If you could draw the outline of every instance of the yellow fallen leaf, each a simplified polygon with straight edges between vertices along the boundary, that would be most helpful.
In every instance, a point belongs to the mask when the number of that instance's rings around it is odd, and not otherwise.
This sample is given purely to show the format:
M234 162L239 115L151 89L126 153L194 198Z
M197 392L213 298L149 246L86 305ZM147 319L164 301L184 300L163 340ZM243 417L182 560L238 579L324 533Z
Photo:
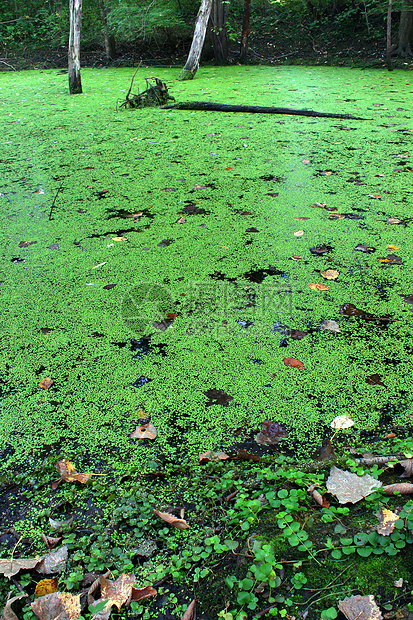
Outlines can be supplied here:
M293 255L291 258L293 259L291 260L297 261L302 259L302 256L297 255Z
M71 462L66 459L62 459L55 464L55 468L60 475L63 480L67 482L72 482L77 481L82 484L86 484L90 477L90 474L81 474L76 471L74 466Z
M44 579L39 582L36 586L34 594L35 597L39 597L47 595L58 591L58 577L54 577L53 579Z
M299 230L293 233L295 237L300 237L304 235L304 230Z
M114 236L116 237L111 237L112 240L117 241L127 241L127 238L126 238L122 236Z
M401 249L398 246L392 245L391 244L387 246L387 250L392 251L396 251Z
M316 283L309 283L308 285L310 289L315 290L319 290L321 291L330 289L330 287L322 284Z
M320 271L320 273L325 279L330 280L336 280L339 275L339 273L337 270L329 269L325 271Z
M52 386L54 382L53 381L50 377L45 377L39 382L38 387L42 389L48 389Z

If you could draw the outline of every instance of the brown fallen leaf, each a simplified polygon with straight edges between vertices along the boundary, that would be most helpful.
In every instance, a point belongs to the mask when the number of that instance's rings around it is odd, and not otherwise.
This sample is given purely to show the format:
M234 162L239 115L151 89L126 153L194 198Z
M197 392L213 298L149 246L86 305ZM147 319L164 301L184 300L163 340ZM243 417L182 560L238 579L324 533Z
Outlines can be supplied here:
M24 248L37 243L37 241L21 241L18 246L20 248Z
M286 366L289 366L295 368L301 369L305 369L303 362L294 358L283 358L283 361Z
M335 450L330 439L325 439L322 444L321 449L320 447L316 453L316 454L315 458L320 461L328 460L334 458L335 452Z
M42 531L41 536L41 540L46 544L49 549L53 549L56 545L60 543L62 539L61 537L57 538L46 536Z
M183 519L176 518L172 514L168 513L161 512L154 509L154 514L169 525L181 530L188 529L190 527L187 522Z
M209 450L204 453L200 455L199 456L199 463L201 464L205 464L212 461L221 461L226 460L230 458L228 455L223 452L213 452Z
M400 517L393 512L385 508L381 508L376 515L380 522L377 528L377 533L381 535L386 536L390 535L393 531L395 527L395 523Z
M294 255L290 258L292 258L292 260L297 261L301 260L302 258L303 257L298 255Z
M379 608L376 603L373 595L366 596L354 595L350 597L346 597L343 601L339 601L338 607L348 620L382 620L382 615Z
M37 566L43 558L41 557L35 557L33 558L5 559L0 559L0 574L2 574L9 579L13 576L17 574L21 570L31 570Z
M44 579L37 583L34 594L35 598L50 594L58 591L58 577L54 577L53 579Z
M299 340L303 338L307 335L310 334L308 333L310 332L292 329L291 328L290 334L291 338L295 340Z
M198 599L193 599L193 600L190 604L185 612L182 617L182 620L192 620L194 613L197 600Z
M386 385L382 382L381 377L379 374L376 373L366 377L365 382L370 385L377 385L384 386Z
M186 222L186 218L184 217L182 217L178 219L176 223L180 224L184 224Z
M259 462L261 458L257 455L252 453L246 452L248 451L241 449L243 450L238 450L238 452L236 458L240 460L243 460L253 462Z
M338 278L339 274L339 273L337 270L329 269L325 271L320 271L320 275L326 279L329 280L335 280Z
M319 283L308 283L309 288L313 290L317 290L321 291L330 290L330 287Z
M130 601L137 601L157 595L157 590L155 589L151 586L147 586L143 588L136 588L132 587L131 597Z
M12 609L11 606L14 602L23 598L27 598L29 596L28 595L24 593L14 597L8 598L1 617L1 620L19 620L17 616ZM9 596L10 597L11 592L10 591Z
M157 435L157 430L152 423L148 423L136 427L135 431L130 435L131 438L144 439L148 439L152 440L156 439Z
M361 251L367 253L372 253L377 250L375 249L377 248L372 247L362 244L358 244L354 249L357 251Z
M314 483L307 488L307 491L320 506L324 508L328 508L331 504L321 495L317 489L320 485L318 483Z
M52 491L56 489L62 480L69 482L79 482L82 484L86 484L90 477L90 474L81 474L76 471L74 466L71 462L66 459L62 459L55 464L55 468L59 474L60 478L51 484Z
M294 218L293 219L293 220L298 221L305 221L311 219L307 217L296 217Z
M288 438L288 434L282 426L278 423L274 421L265 420L261 425L261 430L254 438L256 442L260 445L277 445L281 441Z
M382 487L383 492L387 495L393 495L394 493L407 494L413 494L413 484L409 483L394 483L396 484L386 485Z
M119 610L125 602L129 601L132 594L132 585L136 582L136 578L134 574L128 574L122 573L117 579L116 581L112 581L101 575L99 578L99 582L102 599L107 600L111 605L115 605Z
M54 381L49 377L45 377L39 382L38 387L42 389L48 389L53 385Z
M38 598L35 602L31 603L32 610L39 619L40 620L77 620L81 615L80 595L73 595L63 592L55 592Z

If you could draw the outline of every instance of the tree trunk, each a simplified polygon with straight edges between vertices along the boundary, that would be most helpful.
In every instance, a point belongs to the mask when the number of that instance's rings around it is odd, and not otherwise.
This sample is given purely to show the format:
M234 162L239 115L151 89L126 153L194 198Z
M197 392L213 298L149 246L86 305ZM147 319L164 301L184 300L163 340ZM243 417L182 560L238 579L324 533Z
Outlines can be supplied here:
M194 34L190 51L185 65L177 79L180 80L186 80L193 79L199 67L199 61L205 38L206 30L211 10L212 2L214 0L202 0L196 21Z
M245 63L247 59L248 46L248 42L250 22L250 16L251 0L245 0L243 16L242 37L240 51L240 62Z
M392 5L392 0L388 0L387 23L386 47L386 63L388 71L393 71L393 66L391 56L391 27Z
M68 68L69 90L69 94L77 94L82 93L81 77L80 72L80 40L81 28L82 6L82 0L69 0L70 27L68 57Z
M212 40L212 44L214 52L214 58L218 63L222 63L228 61L228 40L226 28L226 24L229 2L223 2L223 0L213 0L211 13L209 23L210 21Z
M413 56L412 46L413 36L413 0L408 0L405 7L401 12L398 34L398 44L392 48L392 55L397 55L402 57Z
M105 53L108 61L116 59L116 45L115 38L109 27L107 17L107 11L104 0L99 0L99 7L103 29L104 39Z

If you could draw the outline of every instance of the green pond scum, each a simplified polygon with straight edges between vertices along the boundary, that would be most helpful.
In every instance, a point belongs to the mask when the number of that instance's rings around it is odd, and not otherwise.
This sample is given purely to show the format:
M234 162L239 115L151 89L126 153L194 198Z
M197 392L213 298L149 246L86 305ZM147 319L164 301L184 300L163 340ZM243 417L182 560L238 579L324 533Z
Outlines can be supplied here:
M334 416L350 414L356 423L351 436L407 424L413 413L410 395L412 313L404 296L411 295L411 172L409 164L412 83L408 73L335 68L287 67L203 68L192 82L176 82L175 70L156 70L177 101L199 100L312 109L366 117L364 121L151 109L116 110L128 89L133 69L83 70L84 94L68 97L66 73L56 70L1 74L3 135L1 205L3 244L1 272L2 328L2 410L0 434L3 458L17 465L23 457L36 458L46 449L68 453L78 445L89 455L100 454L100 466L130 467L159 454L173 462L237 443L233 431L242 426L255 431L263 420L276 420L288 430L290 449L303 457L320 445ZM159 434L155 442L130 440L140 406L148 413ZM208 389L222 390L234 398L226 405L206 406ZM134 89L143 88L152 71L142 66L135 77ZM342 314L344 303L367 312L370 320ZM339 322L339 334L319 328L326 318ZM329 268L339 271L338 280L326 281L319 273ZM301 360L305 369L285 366L283 357ZM37 387L44 375L54 380L49 390ZM400 256L399 264L380 262L390 254ZM308 283L329 285L329 291L311 290ZM307 331L305 338L292 339L291 330ZM374 253L354 250L359 243L375 249ZM330 251L318 255L309 249L325 245ZM379 384L368 384L367 377L379 375Z

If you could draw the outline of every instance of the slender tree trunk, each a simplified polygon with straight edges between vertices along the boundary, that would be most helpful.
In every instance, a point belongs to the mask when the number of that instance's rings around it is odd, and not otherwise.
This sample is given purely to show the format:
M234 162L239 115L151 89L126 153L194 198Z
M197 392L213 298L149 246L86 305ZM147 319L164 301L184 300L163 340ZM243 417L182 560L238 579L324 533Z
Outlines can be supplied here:
M391 56L391 26L392 4L392 0L388 0L387 21L387 26L386 49L386 63L388 71L393 71L393 66Z
M196 21L194 34L190 51L185 65L178 76L178 80L186 80L193 79L199 67L199 61L203 46L208 22L211 10L212 2L214 0L202 0Z
M406 0L405 6L401 12L398 34L398 43L392 49L392 54L404 57L409 56L413 56L412 46L413 40L413 0Z
M82 6L82 0L69 0L70 26L68 58L68 69L69 91L70 94L75 94L82 93L81 77L80 72L80 42L81 28Z
M251 0L245 0L244 5L243 19L242 34L241 46L240 51L240 62L245 63L247 59L248 45L249 32L250 24L250 18Z
M228 61L228 40L226 26L229 2L223 2L223 0L213 0L209 23L211 27L211 32L212 44L214 52L214 58L218 63L222 63Z
M104 0L99 0L99 7L103 29L104 39L105 53L108 61L116 59L116 45L115 38L108 25L107 12L106 6Z

